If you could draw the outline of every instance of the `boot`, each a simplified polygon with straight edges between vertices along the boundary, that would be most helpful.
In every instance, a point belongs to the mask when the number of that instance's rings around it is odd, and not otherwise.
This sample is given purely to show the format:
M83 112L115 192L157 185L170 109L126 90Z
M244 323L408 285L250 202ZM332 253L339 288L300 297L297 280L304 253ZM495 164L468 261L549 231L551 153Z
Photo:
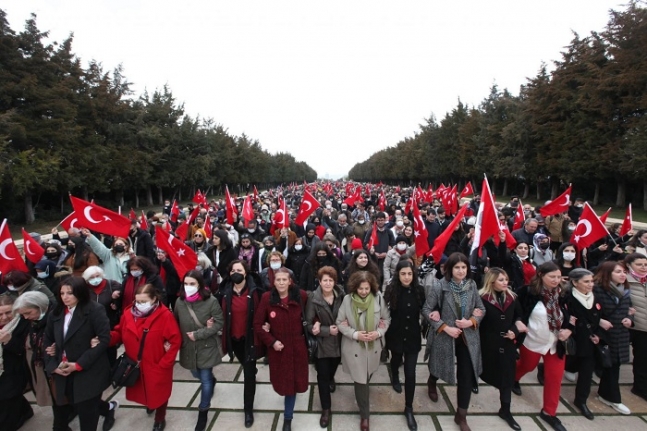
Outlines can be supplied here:
M285 419L283 424L282 431L291 431L291 424L292 420L290 419Z
M254 411L245 409L244 416L245 419L244 420L245 428L251 428L254 422L254 419L253 412Z
M205 411L199 410L198 420L195 427L195 431L205 431L207 423L208 410L203 410Z
M458 409L455 415L454 422L460 427L460 431L471 431L471 430L466 421L467 409L458 408Z
M515 421L511 413L510 408L510 403L502 403L498 414L500 418L506 421L506 422L513 430L520 431L521 429L520 425Z
M410 407L405 407L404 413L407 423L407 425L410 431L417 431L417 423L413 414L413 409Z
M365 419L361 419L360 424L360 430L363 431L369 431L369 419L367 418Z
M330 420L331 409L324 409L321 414L320 421L320 427L323 428L327 428Z
M427 382L428 390L428 395L430 399L434 402L438 402L438 396L436 384L437 380L430 375Z

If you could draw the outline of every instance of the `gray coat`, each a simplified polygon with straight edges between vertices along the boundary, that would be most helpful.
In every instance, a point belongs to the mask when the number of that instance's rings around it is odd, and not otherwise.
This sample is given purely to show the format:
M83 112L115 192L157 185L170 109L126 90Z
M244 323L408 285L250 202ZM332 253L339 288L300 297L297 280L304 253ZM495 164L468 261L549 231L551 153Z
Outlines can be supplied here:
M176 302L174 313L182 335L182 345L180 351L180 364L183 368L191 370L211 368L221 363L223 357L220 334L224 324L224 318L222 310L218 302L214 297L211 296L207 299L191 303L181 299ZM195 313L197 318L203 327L199 327L189 312L189 306ZM207 328L207 322L212 316L214 320L214 324L211 328ZM188 332L193 332L196 341L192 341L187 335Z
M456 384L455 365L455 340L443 331L437 332L444 325L456 327L455 320L460 320L462 316L457 315L453 296L447 280L443 279L430 289L423 310L423 314L427 320L429 314L436 309L440 310L441 319L437 322L432 321L426 346L430 347L429 369L431 374L450 384ZM482 374L482 361L478 328L482 317L475 317L472 313L477 308L483 311L485 316L485 309L479 296L475 282L471 279L464 318L474 318L478 325L465 329L462 334L467 344L474 370L475 380Z
M335 296L333 303L332 310L323 297L321 287L318 287L313 293L306 306L305 316L308 331L312 333L313 324L318 321L321 323L320 331L317 337L318 347L316 354L317 358L335 358L341 356L341 333L335 336L330 336L330 326L335 325L337 316L343 299L343 292L339 286L334 286Z
M366 328L367 331L379 331L380 337L373 342L373 349L368 350L368 343L360 342L353 338L353 334L359 330L363 332L366 319L360 315L360 327L356 328L355 320L352 312L351 295L346 295L340 308L337 318L337 325L343 336L342 341L342 363L344 372L350 375L354 382L366 385L370 380L371 375L377 370L380 364L380 358L381 352L384 347L384 336L390 324L390 313L381 293L377 292L374 299L374 328Z

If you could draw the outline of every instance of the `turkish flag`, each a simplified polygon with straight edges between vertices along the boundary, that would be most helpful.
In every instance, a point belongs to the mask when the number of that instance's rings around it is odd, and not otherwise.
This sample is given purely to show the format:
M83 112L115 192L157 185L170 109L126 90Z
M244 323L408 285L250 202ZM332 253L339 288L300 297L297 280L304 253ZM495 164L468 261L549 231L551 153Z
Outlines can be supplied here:
M187 239L189 223L185 222L177 226L175 233L183 242Z
M619 235L622 236L626 235L628 232L632 230L632 206L630 202L626 210L626 214L619 232Z
M450 215L455 215L458 211L458 202L457 185L454 185L450 193L451 206L450 209Z
M361 196L361 185L358 185L355 190L354 194L343 201L345 203L350 207L353 207L357 201L363 202L363 198Z
M131 221L127 218L115 212L100 206L70 195L70 199L80 227L84 227L103 234L124 237L128 237L131 225Z
M250 197L251 196L247 195L244 200L244 201L242 209L242 214L241 214L244 221L244 226L247 227L250 220L252 220L254 216L251 202Z
M176 222L180 213L180 211L176 200L174 200L171 208L170 215L171 221Z
M568 211L570 204L570 199L572 191L572 186L570 185L559 197L547 204L543 206L540 210L541 215L544 217L561 213Z
M237 210L236 205L228 190L228 186L226 186L225 194L226 206L226 211L227 223L233 225L236 221L237 214Z
M137 216L133 208L131 208L129 214L128 218L132 221L137 220Z
M471 182L468 182L463 189L460 194L459 199L461 199L466 196L474 194Z
M607 223L606 222L610 213L612 209L612 207L609 207L607 211L600 217L600 219L603 223Z
M204 223L204 227L203 228L205 232L206 236L205 240L208 241L210 241L212 237L212 225L209 217L207 217Z
M33 263L36 263L41 260L44 254L45 250L26 232L24 228L22 228L23 244L23 251L27 259Z
M500 228L505 234L506 238L505 242L508 249L512 250L516 247L517 243L516 239L512 236L505 222L501 222L503 223L500 223ZM500 242L500 241L497 235L494 239L496 245L498 246Z
M434 263L440 262L440 260L448 242L454 232L456 228L463 219L466 211L469 205L467 203L463 205L457 215L443 232L443 233L436 238L433 248L429 251L428 255L432 255ZM417 235L416 238L416 252L418 247Z
M375 246L379 245L379 239L377 235L377 223L375 222L374 221L371 234L367 249L368 248L369 249Z
M426 253L429 249L428 238L428 232L425 224L420 213L416 200L412 201L412 207L414 226L414 232L416 252L416 256L421 256Z
M476 248L478 251L478 255L481 256L482 252L482 245L491 237L497 238L498 234L501 229L498 219L498 216L487 178L484 178L482 185L481 202L478 210L473 243L472 248L472 253Z
M76 216L74 210L73 212L69 214L66 218L61 221L60 224L66 231L68 231L72 228L77 228L76 224L78 223L78 219Z
M281 195L279 198L279 208L277 211L277 216L280 212L282 215L282 223L278 223L279 228L289 228L290 224L289 219L289 214L287 208L287 204L285 200Z
M192 200L192 202L196 203L200 205L207 205L207 201L205 196L202 193L200 189L198 189L194 196Z
M158 225L156 227L156 243L157 247L165 251L173 264L178 274L181 281L187 272L196 268L197 264L197 255L191 248L182 241L172 236Z
M146 231L148 231L149 227L148 224L147 219L143 210L141 210L141 216L139 220L140 224L140 228Z
M522 203L519 201L515 214L514 218L513 227L513 231L522 227L525 221L525 216Z
M571 237L571 242L576 245L579 249L583 249L589 246L598 240L609 234L604 224L587 202L585 202L582 214Z
M253 190L253 198L254 202L257 202L258 200L259 194L256 185L254 185Z
M307 220L310 215L318 208L319 208L320 204L308 190L304 191L304 192L300 207L299 212L295 221L296 225L303 225Z
M192 224L200 213L200 206L196 206L190 215L188 220L187 221L188 224Z
M386 200L385 195L383 190L381 190L380 195L378 202L378 206L380 211L382 211L382 212L386 210Z
M23 259L22 258L18 249L14 243L8 228L7 219L5 218L0 226L0 272L4 275L13 270L27 272L29 271Z

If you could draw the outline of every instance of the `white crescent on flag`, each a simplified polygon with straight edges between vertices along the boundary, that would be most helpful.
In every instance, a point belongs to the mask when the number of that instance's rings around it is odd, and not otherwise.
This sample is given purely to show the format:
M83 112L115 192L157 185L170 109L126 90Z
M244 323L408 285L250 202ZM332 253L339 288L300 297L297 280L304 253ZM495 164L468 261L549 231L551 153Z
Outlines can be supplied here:
M308 204L308 208L303 210L306 211L304 212L310 211L311 207L312 207L312 203L310 201L306 200L303 201L304 205Z
M5 239L1 244L0 242L0 254L4 259L11 260L15 260L15 257L11 257L7 256L6 251L6 247L12 242L12 238L7 238L9 239Z
M579 221L575 231L576 233L580 230L580 226L585 226L585 230L584 234L578 235L577 233L574 237L575 242L579 242L580 239L586 237L590 234L592 230L592 226L590 222L589 221L584 219Z
M95 224L97 224L101 222L99 221L94 220L91 216L91 211L92 207L90 206L86 206L84 210L84 214L87 220L92 223Z

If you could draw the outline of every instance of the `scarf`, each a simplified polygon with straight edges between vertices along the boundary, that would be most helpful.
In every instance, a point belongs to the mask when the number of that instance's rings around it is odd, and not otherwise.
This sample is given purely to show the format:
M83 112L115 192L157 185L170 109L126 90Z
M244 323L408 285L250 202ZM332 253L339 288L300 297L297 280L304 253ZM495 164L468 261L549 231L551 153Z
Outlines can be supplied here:
M560 288L558 287L550 290L542 286L542 301L546 308L547 312L549 329L557 336L558 331L561 329L564 317L559 306L559 300Z
M434 268L434 264L432 260L430 259L425 259L421 264L418 269L418 274L419 280L422 284L426 276L432 272Z
M199 291L194 294L190 296L186 296L185 299L186 301L191 303L195 302L201 298L200 292Z
M137 307L133 305L131 308L132 315L134 316L135 320L148 317L154 313L157 309L159 306L159 301L151 307L151 309L144 313L141 312Z
M503 292L497 292L493 293L487 293L482 296L482 300L491 304L499 309L503 312L505 312L509 306L513 303L514 299L511 294L506 294Z
M572 291L573 297L579 301L588 311L592 308L594 300L594 297L592 292L587 293L589 294L584 294L578 291L578 290L574 288L570 291Z
M91 286L92 289L95 294L95 295L99 296L105 288L107 284L107 280L105 279L103 279L101 283L99 285L95 286Z
M370 293L363 299L355 293L351 293L351 302L352 310L355 321L356 329L358 330L370 331L374 330L375 326L373 309L374 305L374 295ZM365 326L362 328L360 324L360 314L365 312L366 316ZM373 342L368 342L368 348L369 350L373 348ZM366 344L362 345L366 348ZM369 313L368 310L372 310Z
M255 250L253 246L252 246L248 249L246 249L242 247L240 247L238 259L244 261L250 266L251 266L252 259L255 252Z
M647 283L647 275L643 276L638 275L637 273L632 270L629 271L633 278L634 278L642 284L643 284Z
M618 304L620 300L624 297L625 289L623 285L617 285L612 282L610 282L610 286L611 288L609 292L613 294L613 298L615 303Z
M21 319L21 315L16 315L11 321L1 328L4 333L11 334L18 325ZM3 348L2 343L0 343L0 377L4 371Z
M137 278L131 276L127 277L126 281L124 285L123 294L123 306L126 307L134 302L135 298L135 293L138 287L146 284L146 275L143 275Z
M467 279L462 280L460 283L456 283L453 279L450 279L449 284L450 289L454 299L454 303L456 304L457 308L457 314L459 318L464 318L467 306L467 296L468 292L469 280ZM460 310L458 308L459 306Z

